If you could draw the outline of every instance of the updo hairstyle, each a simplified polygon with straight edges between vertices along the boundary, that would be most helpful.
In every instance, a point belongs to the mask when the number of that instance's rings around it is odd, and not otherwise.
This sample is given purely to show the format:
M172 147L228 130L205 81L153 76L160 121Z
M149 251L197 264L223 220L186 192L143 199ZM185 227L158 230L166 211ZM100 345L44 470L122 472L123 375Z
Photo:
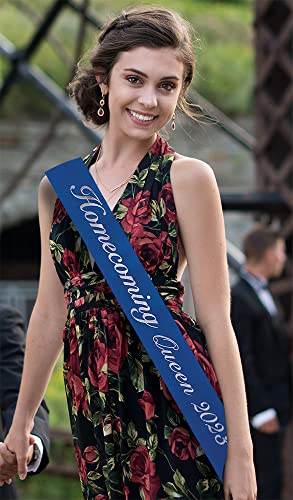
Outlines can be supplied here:
M101 96L101 91L95 77L100 76L100 81L108 84L111 71L118 59L121 52L125 52L140 46L152 48L173 48L177 50L178 55L184 66L183 88L178 101L178 108L190 116L194 116L186 100L184 95L192 80L195 66L192 38L192 29L188 22L172 11L162 8L142 6L133 8L123 12L107 24L99 35L97 43L89 53L90 67L85 66L81 60L78 64L75 77L68 87L70 95L75 99L86 120L98 125L103 125L109 121L108 96L105 96L104 114L101 118L97 113Z

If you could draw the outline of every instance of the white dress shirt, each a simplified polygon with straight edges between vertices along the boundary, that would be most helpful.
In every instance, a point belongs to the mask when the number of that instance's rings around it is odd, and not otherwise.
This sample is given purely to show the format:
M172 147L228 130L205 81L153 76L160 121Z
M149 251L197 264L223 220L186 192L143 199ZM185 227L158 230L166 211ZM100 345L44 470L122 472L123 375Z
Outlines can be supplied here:
M43 454L43 445L42 441L39 436L34 435L32 434L35 440L35 443L38 447L40 451L40 453L37 459L33 461L30 462L27 467L28 472L36 472L41 462Z

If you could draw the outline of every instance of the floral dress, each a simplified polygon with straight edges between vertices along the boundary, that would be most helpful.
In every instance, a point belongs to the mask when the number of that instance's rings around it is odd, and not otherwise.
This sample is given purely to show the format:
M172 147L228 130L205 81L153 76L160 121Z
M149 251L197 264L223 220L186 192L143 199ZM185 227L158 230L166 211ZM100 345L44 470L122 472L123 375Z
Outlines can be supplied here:
M150 500L175 498L180 499L223 498L222 484L167 389L160 375L124 314L96 264L92 265L88 250L59 199L56 200L50 239L50 247L58 275L64 287L68 316L63 333L64 345L64 378L75 451L84 499L137 499ZM170 180L170 170L175 152L160 136L139 164L113 211L137 254L215 390L220 393L214 370L210 362L203 333L196 322L182 310L184 288L177 278L179 236L176 212ZM97 149L84 160L88 167L95 161Z

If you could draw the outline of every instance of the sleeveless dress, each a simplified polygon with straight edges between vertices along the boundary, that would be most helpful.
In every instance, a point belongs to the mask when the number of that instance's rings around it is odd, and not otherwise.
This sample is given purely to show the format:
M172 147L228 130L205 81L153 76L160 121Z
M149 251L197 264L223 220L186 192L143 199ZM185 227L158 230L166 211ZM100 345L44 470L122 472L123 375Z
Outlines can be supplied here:
M169 392L134 330L129 323L96 264L92 265L88 250L59 199L56 199L50 238L50 247L58 275L64 287L68 316L63 333L64 345L64 378L75 452L84 499L137 499L150 500L176 498L186 499L223 498L223 489L220 481ZM184 288L177 278L179 236L176 212L170 180L170 170L175 152L159 135L154 144L141 161L113 210L130 242L214 388L220 394L218 383L208 355L205 338L198 324L182 310ZM84 160L88 167L96 160L96 149Z

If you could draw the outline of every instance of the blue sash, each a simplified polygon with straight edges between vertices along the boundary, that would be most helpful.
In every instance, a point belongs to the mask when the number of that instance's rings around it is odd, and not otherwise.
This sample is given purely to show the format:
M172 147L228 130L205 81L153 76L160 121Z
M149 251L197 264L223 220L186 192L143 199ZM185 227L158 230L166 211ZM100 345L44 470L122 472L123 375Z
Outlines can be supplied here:
M126 316L136 332L193 432L204 450L220 479L222 481L227 449L227 440L223 405L199 364L132 247L123 230L114 216L81 158L77 158L49 170L46 174L105 278Z

